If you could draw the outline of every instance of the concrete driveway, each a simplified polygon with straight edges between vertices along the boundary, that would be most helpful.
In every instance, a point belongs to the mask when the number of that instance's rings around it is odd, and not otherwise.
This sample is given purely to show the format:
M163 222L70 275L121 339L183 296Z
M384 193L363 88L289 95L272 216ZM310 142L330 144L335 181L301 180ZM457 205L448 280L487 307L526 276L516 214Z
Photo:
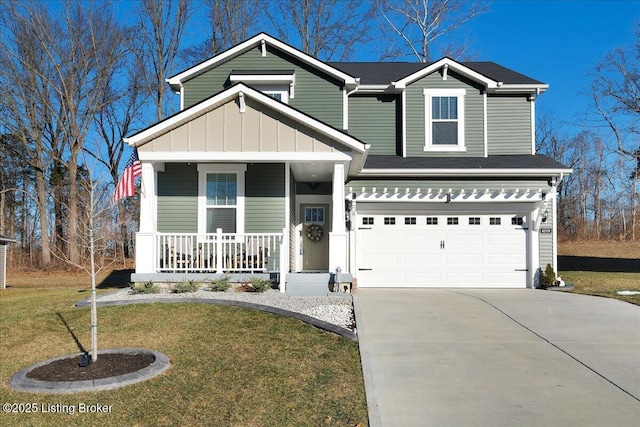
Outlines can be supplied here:
M361 289L353 296L371 426L633 426L640 425L640 307L616 300L558 292L526 289L521 290Z

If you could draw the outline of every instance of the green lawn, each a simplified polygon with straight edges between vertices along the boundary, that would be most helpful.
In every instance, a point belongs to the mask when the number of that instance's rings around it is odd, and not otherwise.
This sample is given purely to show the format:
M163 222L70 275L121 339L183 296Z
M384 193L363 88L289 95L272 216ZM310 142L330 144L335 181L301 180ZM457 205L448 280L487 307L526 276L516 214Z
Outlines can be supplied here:
M152 304L99 308L99 348L138 347L156 350L168 354L173 365L167 372L151 380L111 391L65 395L52 395L15 392L8 387L9 378L17 371L42 360L79 351L64 321L86 348L90 347L89 310L74 308L73 304L89 295L76 289L15 289L0 290L0 402L5 403L35 403L37 408L51 404L71 405L77 408L80 403L111 405L111 414L0 414L0 425L70 426L345 426L366 425L367 413L362 374L357 343L316 329L299 321L262 312L239 308L198 304Z
M569 282L575 286L573 292L583 294L601 296L619 299L633 304L640 305L640 295L626 296L618 295L617 291L640 291L640 273L591 272L579 271L564 272L560 271L559 274L565 282Z

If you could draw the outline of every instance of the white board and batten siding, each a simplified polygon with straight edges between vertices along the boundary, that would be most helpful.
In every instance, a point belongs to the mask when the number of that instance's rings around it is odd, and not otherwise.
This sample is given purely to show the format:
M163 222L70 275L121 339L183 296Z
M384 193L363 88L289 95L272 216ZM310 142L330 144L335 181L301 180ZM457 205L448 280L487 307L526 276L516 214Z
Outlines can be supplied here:
M358 287L447 287L470 288L527 288L527 232L526 215L515 213L477 214L464 214L453 212L433 214L358 214L356 245Z

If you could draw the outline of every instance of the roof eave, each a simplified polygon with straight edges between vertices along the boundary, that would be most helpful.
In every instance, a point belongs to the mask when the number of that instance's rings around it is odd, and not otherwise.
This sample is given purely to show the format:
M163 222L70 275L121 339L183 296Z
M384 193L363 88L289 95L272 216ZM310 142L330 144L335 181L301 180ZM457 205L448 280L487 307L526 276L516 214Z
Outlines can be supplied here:
M422 169L372 169L363 168L358 175L360 177L535 177L560 176L572 173L573 170L569 168L531 168L489 169Z
M358 82L356 78L333 67L279 40L274 38L263 32L258 34L247 40L201 63L167 79L168 84L174 91L179 90L183 82L213 67L218 63L236 55L255 46L261 45L264 42L273 46L297 58L315 68L325 72L344 82L347 87L356 87Z
M238 96L242 93L296 121L307 124L326 136L338 141L358 153L366 153L369 146L351 136L315 119L241 83L239 83L191 108L182 111L173 116L123 140L131 146L137 147L146 143L160 135L176 128L200 115L205 114L220 105Z

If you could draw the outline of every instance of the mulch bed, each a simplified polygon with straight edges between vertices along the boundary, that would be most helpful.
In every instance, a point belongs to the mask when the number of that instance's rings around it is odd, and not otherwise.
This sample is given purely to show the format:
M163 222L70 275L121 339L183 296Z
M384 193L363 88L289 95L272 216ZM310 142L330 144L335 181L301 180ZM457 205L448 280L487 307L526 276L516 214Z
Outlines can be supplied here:
M58 360L32 370L26 376L30 379L42 381L76 381L100 379L118 376L138 371L151 365L156 359L153 355L146 353L109 353L105 354L99 354L97 361L90 363L85 367L80 367L82 356L78 356L70 358Z

